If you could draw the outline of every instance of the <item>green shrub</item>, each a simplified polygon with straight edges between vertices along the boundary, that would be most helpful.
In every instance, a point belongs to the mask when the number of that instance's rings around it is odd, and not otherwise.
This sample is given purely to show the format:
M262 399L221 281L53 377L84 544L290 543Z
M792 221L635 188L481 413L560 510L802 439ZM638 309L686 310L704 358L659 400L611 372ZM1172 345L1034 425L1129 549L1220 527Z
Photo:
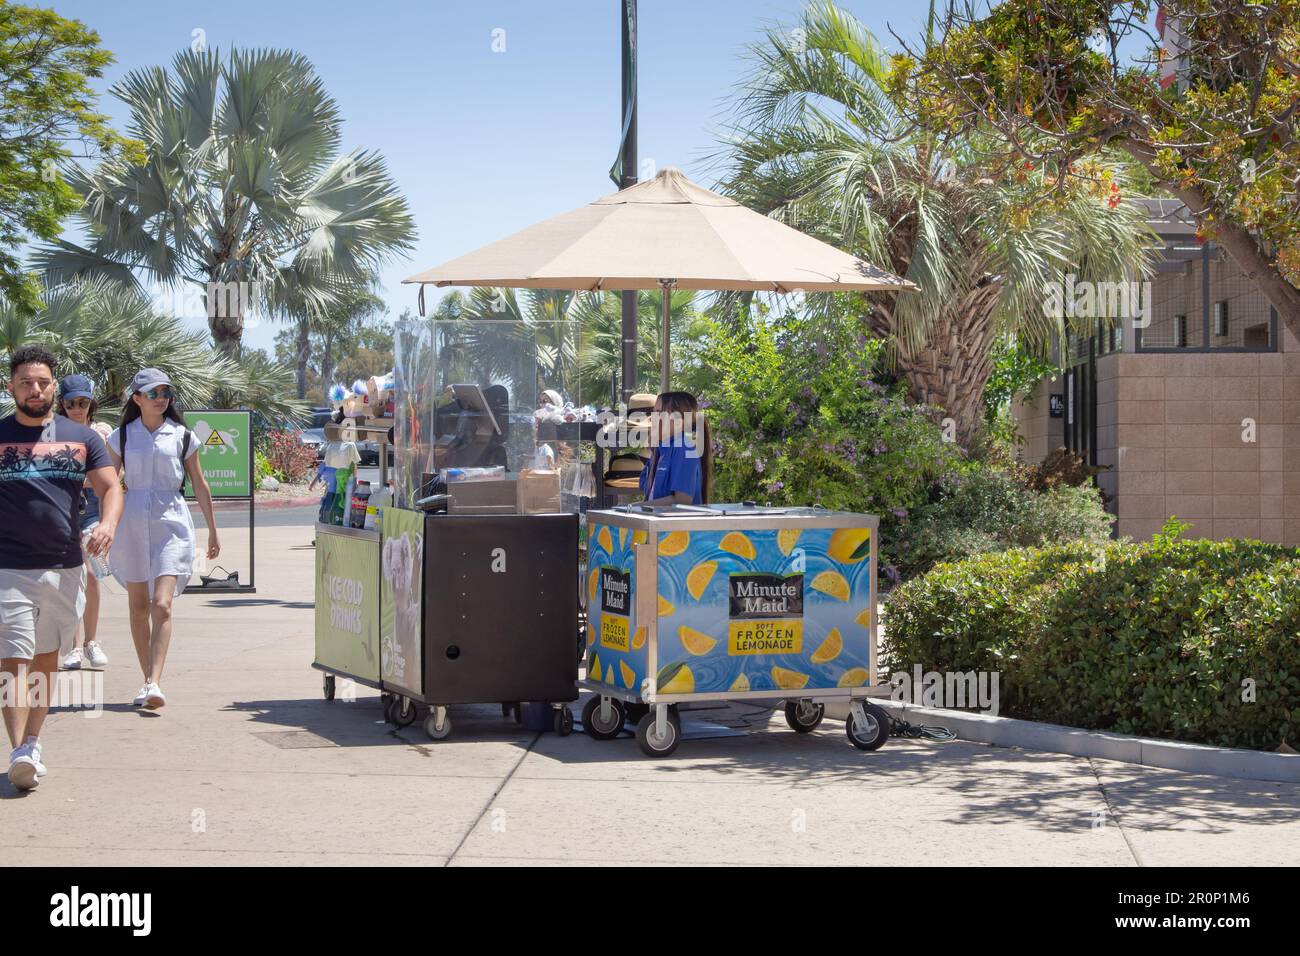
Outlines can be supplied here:
M1027 490L1011 476L990 468L955 476L946 483L947 489L940 498L917 509L886 545L887 555L907 578L926 571L938 562L958 560L981 553L1075 541L1099 545L1109 540L1113 518L1106 513L1096 488L1056 486L1040 493Z
M1008 661L1019 657L1018 643L1029 630L1030 595L1069 565L1094 560L1101 549L1078 543L1043 549L1014 549L980 555L960 562L937 564L927 575L902 584L890 593L884 615L887 648L886 665L892 670L909 670L919 662L928 671L1004 670Z
M1141 543L1117 542L1093 551L1082 545L988 555L938 567L891 593L885 616L890 668L950 671L999 670L1002 713L1029 719L1219 745L1274 749L1284 740L1300 741L1300 551L1249 541L1182 541L1169 534ZM1243 680L1252 682L1254 702L1243 700Z
M843 319L790 316L769 320L763 316L735 324L709 323L700 358L716 372L705 396L715 438L714 501L753 500L781 505L812 505L880 515L882 540L888 541L911 509L928 501L935 481L969 466L961 449L945 440L929 409L907 403L901 386L887 387L876 381L883 343L865 338L854 324Z

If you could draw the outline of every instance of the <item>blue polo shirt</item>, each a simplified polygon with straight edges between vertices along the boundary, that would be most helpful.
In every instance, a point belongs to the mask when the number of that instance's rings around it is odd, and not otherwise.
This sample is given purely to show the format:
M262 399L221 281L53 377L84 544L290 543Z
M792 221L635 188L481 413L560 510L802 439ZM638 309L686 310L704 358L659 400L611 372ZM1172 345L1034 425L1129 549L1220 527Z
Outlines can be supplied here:
M702 496L703 473L698 449L689 449L678 443L658 447L652 460L654 471L652 478L649 465L642 471L640 487L647 500L663 498L678 492L691 496L691 504L703 505Z

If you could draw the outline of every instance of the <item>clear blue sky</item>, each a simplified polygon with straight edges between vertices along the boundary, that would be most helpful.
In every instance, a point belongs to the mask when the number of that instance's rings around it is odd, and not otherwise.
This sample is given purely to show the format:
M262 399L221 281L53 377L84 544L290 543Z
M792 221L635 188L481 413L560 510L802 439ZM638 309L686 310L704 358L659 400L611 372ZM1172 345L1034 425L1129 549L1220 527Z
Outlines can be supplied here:
M216 4L169 0L56 0L51 7L94 28L118 60L100 85L103 90L132 69L165 64L202 28L209 46L294 48L311 59L344 116L343 147L382 151L419 224L418 246L410 259L385 269L383 294L394 315L416 303L416 287L400 285L400 279L614 190L607 174L617 152L620 119L619 0L378 0L366 3L355 0L233 0ZM660 167L674 165L710 186L703 160L716 144L724 100L744 72L739 53L772 22L792 23L804 5L796 0L639 0L639 155ZM841 0L892 47L888 26L909 39L918 37L929 5L923 0ZM274 326L250 329L245 344L270 349ZM125 118L119 103L105 95L101 108L120 124ZM492 52L493 30L505 30L505 53Z

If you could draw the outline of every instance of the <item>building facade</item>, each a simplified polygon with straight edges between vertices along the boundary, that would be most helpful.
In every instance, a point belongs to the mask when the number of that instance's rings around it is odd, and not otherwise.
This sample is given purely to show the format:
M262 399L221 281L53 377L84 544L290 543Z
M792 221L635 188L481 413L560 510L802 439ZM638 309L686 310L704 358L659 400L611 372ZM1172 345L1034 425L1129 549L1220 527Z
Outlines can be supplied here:
M1072 337L1063 346L1063 376L1044 383L1013 407L1023 439L1022 458L1038 461L1058 447L1069 447L1103 470L1097 478L1121 536L1148 538L1172 515L1190 524L1189 537L1248 538L1300 547L1300 345L1262 294L1216 246L1196 241L1195 228L1179 202L1147 199L1150 224L1161 241L1161 257L1138 315L1119 316L1091 337Z

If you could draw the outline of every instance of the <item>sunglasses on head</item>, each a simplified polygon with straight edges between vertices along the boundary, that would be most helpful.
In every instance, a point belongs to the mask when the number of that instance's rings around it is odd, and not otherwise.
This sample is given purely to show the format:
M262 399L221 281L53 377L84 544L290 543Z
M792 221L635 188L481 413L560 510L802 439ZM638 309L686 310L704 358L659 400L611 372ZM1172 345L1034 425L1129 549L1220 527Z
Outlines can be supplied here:
M142 392L145 397L150 400L154 400L172 397L172 392L170 386L159 386Z

